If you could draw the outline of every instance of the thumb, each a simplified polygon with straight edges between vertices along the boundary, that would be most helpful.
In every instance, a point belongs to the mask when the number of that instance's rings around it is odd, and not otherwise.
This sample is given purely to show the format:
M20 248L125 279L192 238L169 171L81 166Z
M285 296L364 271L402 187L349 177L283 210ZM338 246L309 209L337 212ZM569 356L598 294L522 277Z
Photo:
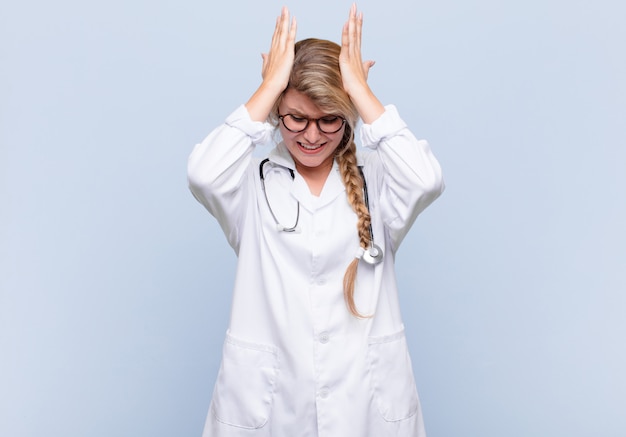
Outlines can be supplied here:
M264 77L267 63L268 55L267 53L261 53L262 61L262 77Z
M366 78L368 77L369 69L373 67L375 65L375 61L371 60L367 60L362 63L363 67L363 69Z

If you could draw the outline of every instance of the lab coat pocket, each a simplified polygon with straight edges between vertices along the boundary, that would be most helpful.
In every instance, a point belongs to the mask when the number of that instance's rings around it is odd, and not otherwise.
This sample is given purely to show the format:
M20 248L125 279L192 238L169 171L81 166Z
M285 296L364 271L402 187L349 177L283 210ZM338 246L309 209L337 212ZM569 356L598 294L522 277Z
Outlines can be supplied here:
M254 429L263 427L269 419L273 401L274 392L278 370L278 352L275 346L249 342L238 339L227 333L224 345L222 361L215 387L212 404L213 414L218 421L232 426L249 429Z
M369 366L374 399L380 413L386 421L400 421L414 416L419 411L419 402L405 336L404 329L392 335L369 338L368 353Z

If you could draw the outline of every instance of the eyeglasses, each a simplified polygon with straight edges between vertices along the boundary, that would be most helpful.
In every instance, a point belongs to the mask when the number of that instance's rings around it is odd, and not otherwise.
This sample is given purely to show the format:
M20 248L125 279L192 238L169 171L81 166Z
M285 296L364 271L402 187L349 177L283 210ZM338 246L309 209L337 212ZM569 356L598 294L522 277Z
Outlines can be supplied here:
M332 115L327 116L316 119L309 118L298 116L291 114L286 114L284 115L279 115L279 118L282 122L285 128L291 132L296 133L302 132L308 128L310 122L315 122L319 130L324 133L329 134L337 133L343 127L346 122L344 118L338 116Z

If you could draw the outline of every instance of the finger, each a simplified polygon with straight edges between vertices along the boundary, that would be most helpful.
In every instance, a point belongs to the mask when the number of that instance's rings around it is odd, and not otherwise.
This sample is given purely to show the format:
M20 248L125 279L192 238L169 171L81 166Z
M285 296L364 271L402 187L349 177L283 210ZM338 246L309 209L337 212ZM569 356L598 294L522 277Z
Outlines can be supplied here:
M348 21L348 42L350 49L352 49L354 44L355 21L356 15L356 5L357 4L353 3L350 10Z
M280 16L276 18L275 28L273 33L272 38L270 45L270 53L276 44L280 30Z
M342 30L342 37L341 39L342 49L345 50L348 48L349 42L348 31L349 33L348 22L346 22L343 27Z
M289 28L289 12L286 6L285 5L282 9L281 14L281 37L283 37L288 34Z
M276 22L275 30L272 39L272 49L275 49L280 46L285 34L285 26L289 27L288 18L288 11L286 7L281 8L281 14L277 17Z
M348 34L349 38L349 43L351 56L360 56L360 40L362 20L362 13L357 13L356 4L353 4L350 13Z
M296 18L294 16L292 19L289 36L290 43L293 42L295 42L297 26Z
M356 19L355 28L355 50L358 50L360 53L361 47L362 30L363 20L363 14L364 13L360 12Z

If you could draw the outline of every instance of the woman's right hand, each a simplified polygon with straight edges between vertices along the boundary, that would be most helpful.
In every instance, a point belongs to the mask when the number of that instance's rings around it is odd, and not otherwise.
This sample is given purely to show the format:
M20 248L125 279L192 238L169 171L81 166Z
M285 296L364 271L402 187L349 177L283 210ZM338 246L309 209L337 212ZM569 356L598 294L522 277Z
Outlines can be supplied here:
M269 53L262 54L263 61L262 74L263 81L276 87L281 93L287 86L294 60L294 52L296 29L296 23L295 18L291 18L291 26L290 23L290 15L287 7L283 7L281 14L277 19Z
M275 28L269 52L263 54L262 76L263 80L261 85L245 105L252 119L256 121L265 121L279 96L287 87L294 60L295 52L296 22L295 18L290 19L288 8L283 7L281 14L277 19Z

